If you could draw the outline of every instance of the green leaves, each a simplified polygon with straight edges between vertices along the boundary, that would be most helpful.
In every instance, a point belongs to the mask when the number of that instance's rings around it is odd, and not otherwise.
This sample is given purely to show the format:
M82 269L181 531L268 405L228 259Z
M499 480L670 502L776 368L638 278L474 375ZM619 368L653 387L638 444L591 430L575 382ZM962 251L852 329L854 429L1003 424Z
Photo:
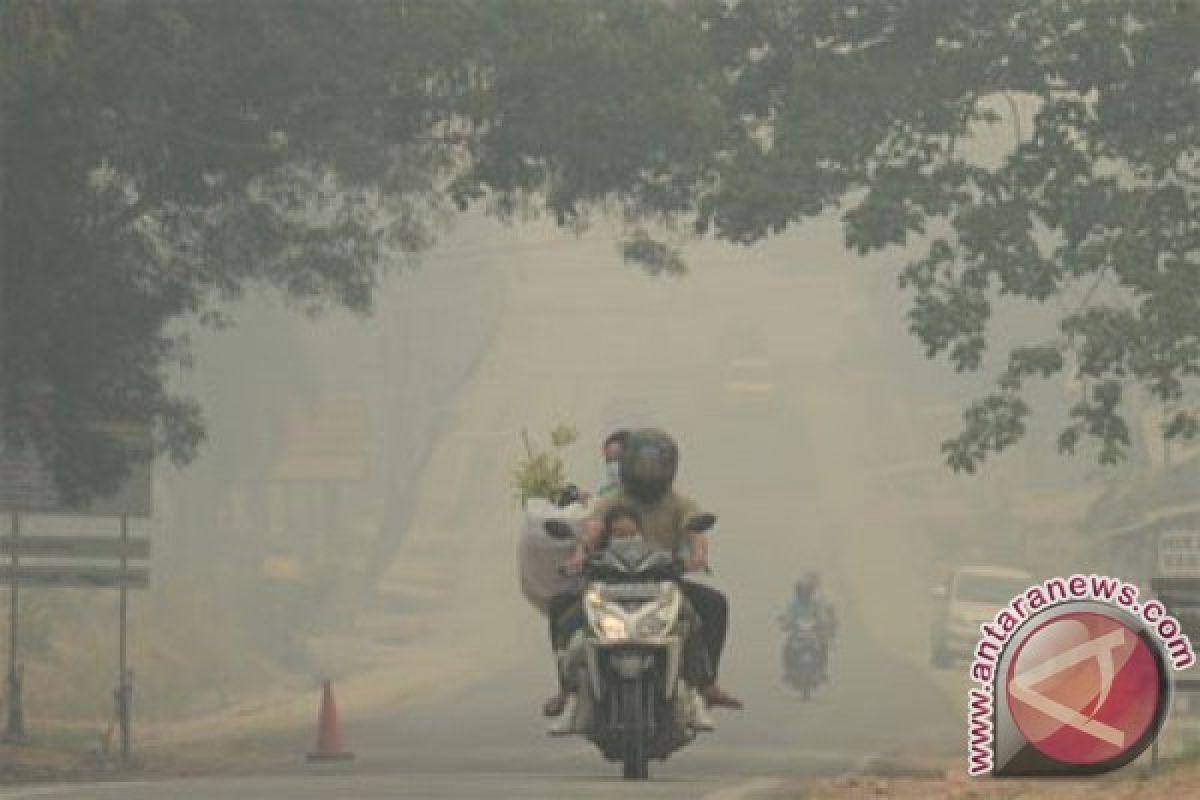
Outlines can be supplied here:
M639 230L621 244L621 253L624 261L638 265L651 275L668 274L677 276L686 273L686 265L679 250L652 239L644 230Z
M163 389L165 371L189 358L170 323L182 317L222 321L221 305L252 285L270 287L311 315L336 305L369 314L373 290L393 266L429 246L446 214L476 206L506 218L545 213L565 227L585 227L595 213L618 215L629 233L621 254L654 274L683 274L680 252L646 233L658 226L749 244L836 208L841 211L847 246L862 254L919 246L898 277L912 297L908 326L926 352L962 372L984 369L1004 310L1032 306L1057 309L1061 340L1046 345L1043 330L998 359L998 394L969 409L964 431L946 450L951 465L966 469L1021 438L1030 378L1048 378L1070 360L1088 387L1137 385L1167 403L1184 397L1200 372L1200 83L1200 13L1170 3L893 0L850 4L834 0L718 1L405 0L166 4L141 0L95 4L18 0L0 6L0 188L3 194L2 351L6 408L15 409L28 386L51 385L58 409L46 422L13 417L4 422L62 462L90 458L82 421L113 415L154 421L165 449L185 461L201 439L199 409ZM1090 397L1064 419L1063 444L1095 439L1108 460L1127 447L1121 394ZM1182 420L1170 435L1192 435Z
M1026 419L1031 411L1028 404L1015 393L1006 392L989 395L971 404L964 413L964 429L962 433L944 443L941 448L948 465L955 470L973 474L990 453L1001 451L1019 441L1026 431Z
M1095 441L1102 464L1119 460L1130 446L1121 387L1137 385L1165 403L1182 398L1200 371L1200 211L1197 207L1200 167L1200 15L1170 5L1131 2L1030 4L1019 2L930 3L896 0L854 6L817 0L775 1L715 10L712 29L729 81L724 100L742 123L713 193L702 201L701 227L745 244L845 202L846 245L863 254L926 241L926 252L901 268L900 285L913 293L908 325L930 357L945 357L957 372L983 368L1000 304L1058 307L1061 341L1018 343L997 378L999 390L967 409L963 431L943 449L951 466L967 471L1020 439L1030 409L1021 396L1029 380L1058 374L1069 356L1090 393L1068 412L1059 445L1071 452L1083 439ZM1008 146L972 137L997 122L1013 130ZM1191 436L1194 427L1182 420L1167 426L1168 436Z
M1099 443L1098 462L1109 467L1122 460L1130 444L1130 432L1127 424L1117 412L1121 402L1123 393L1122 385L1117 380L1104 380L1094 387L1088 397L1076 404L1069 413L1073 423L1060 434L1059 445L1061 451L1072 453L1077 443L1086 435Z
M0 11L0 75L0 223L6 254L0 266L0 318L6 434L34 443L53 466L64 491L73 496L105 491L118 481L128 456L94 429L96 421L127 420L153 424L160 450L179 464L189 461L204 438L200 407L164 388L169 370L190 363L187 342L174 333L179 317L223 322L220 306L253 284L273 288L311 315L336 305L366 314L374 288L391 265L430 244L440 210L432 180L445 161L424 137L437 121L429 109L410 108L415 124L400 141L382 124L393 81L420 85L437 66L423 62L421 73L391 76L382 68L392 47L416 45L419 32L397 28L396 4L346 7L332 3L293 4L268 1L254 4L220 2L184 5L129 1L83 7L74 3L8 3ZM21 397L33 386L49 386L53 400L45 415L24 415Z

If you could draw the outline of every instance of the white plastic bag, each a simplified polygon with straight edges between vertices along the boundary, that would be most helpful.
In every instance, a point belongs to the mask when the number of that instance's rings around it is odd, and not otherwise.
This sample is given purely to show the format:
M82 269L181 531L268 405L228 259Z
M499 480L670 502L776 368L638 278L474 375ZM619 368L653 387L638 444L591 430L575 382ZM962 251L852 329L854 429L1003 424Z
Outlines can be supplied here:
M518 573L522 593L535 609L544 614L549 599L560 592L577 590L581 585L580 578L560 575L559 568L570 557L575 545L575 538L555 539L544 530L544 522L548 519L559 519L568 524L577 538L589 513L588 507L577 503L561 509L543 498L531 498L526 502L524 527L518 542Z

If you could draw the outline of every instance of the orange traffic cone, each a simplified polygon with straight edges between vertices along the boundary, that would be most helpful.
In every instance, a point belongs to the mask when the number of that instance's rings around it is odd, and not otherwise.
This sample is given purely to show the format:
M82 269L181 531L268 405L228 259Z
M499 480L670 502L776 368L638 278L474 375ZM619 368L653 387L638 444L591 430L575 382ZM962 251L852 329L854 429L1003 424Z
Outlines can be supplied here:
M324 680L322 698L319 713L316 747L315 751L308 754L308 761L329 761L348 760L353 758L353 754L345 750L331 680Z

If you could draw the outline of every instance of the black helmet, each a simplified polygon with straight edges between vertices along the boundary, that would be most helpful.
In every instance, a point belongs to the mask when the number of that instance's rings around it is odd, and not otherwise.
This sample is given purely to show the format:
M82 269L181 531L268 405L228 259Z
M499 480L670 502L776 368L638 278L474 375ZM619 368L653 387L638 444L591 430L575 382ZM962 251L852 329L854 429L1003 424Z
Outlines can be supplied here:
M814 594L818 587L819 583L819 574L815 571L810 570L800 576L794 585L794 591L797 596L808 596Z
M624 489L634 497L644 502L655 502L669 491L675 477L678 464L678 448L671 436L659 429L645 428L631 432L622 451L619 468L620 481Z

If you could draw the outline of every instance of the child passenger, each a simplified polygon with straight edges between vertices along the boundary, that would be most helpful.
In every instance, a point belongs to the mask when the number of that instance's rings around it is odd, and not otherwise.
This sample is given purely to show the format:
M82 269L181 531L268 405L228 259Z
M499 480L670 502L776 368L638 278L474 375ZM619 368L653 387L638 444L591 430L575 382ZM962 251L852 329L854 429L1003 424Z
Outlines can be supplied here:
M560 620L562 641L568 642L563 658L562 673L566 679L568 694L565 712L550 726L549 733L556 735L563 735L576 732L590 724L590 720L585 721L576 714L578 687L573 686L586 661L584 650L584 630L586 618L581 601L566 611ZM636 510L627 506L619 505L609 510L604 517L603 535L598 544L599 551L619 542L623 543L642 538L642 518ZM703 707L703 702L696 701L691 725L700 730L711 730L714 724ZM689 629L698 624L685 599L680 613L684 628ZM694 663L694 659L706 657L701 648L689 647L690 655L685 655L685 662ZM687 644L699 644L699 638L684 635Z

